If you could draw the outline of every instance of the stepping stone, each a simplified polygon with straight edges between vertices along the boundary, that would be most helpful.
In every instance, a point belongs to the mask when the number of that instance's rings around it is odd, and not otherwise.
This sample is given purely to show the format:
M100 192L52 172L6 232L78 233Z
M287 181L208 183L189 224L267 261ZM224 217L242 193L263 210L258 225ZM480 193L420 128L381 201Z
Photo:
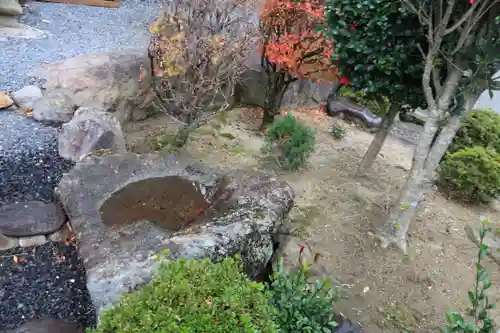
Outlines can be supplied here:
M67 171L72 167L73 163L60 157L58 151L58 129L37 122L31 118L25 116L19 111L9 111L1 110L0 116L0 206L16 202L37 201L52 202L54 197L53 191L63 172Z
M60 229L67 220L64 210L57 203L46 203L39 201L26 202L10 204L0 207L0 234L12 237L27 237L39 235L45 235L53 233Z

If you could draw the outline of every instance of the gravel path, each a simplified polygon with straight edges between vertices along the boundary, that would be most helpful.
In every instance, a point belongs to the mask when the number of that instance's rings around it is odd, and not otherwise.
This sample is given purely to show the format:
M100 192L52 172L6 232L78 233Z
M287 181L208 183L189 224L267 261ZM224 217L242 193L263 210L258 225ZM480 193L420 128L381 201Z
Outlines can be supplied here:
M46 37L39 39L22 39L12 38L7 41L0 41L1 56L0 67L0 90L13 91L31 83L27 74L33 69L44 63L48 63L83 54L95 52L107 52L127 48L145 48L149 41L148 25L157 15L161 3L157 0L122 0L120 9L39 2L31 2L21 18L21 22L30 26L47 32Z
M10 250L0 251L0 333L4 333L9 329L15 328L32 319L48 317L54 318L67 319L78 322L81 327L93 327L96 321L95 312L91 304L89 293L86 287L85 274L82 262L78 257L75 246L50 242L41 246L24 248L18 247Z
M57 142L57 129L42 124L15 111L0 110L0 185L0 205L17 201L41 200L47 202L53 201L53 190L63 173L71 167L72 163L59 157Z

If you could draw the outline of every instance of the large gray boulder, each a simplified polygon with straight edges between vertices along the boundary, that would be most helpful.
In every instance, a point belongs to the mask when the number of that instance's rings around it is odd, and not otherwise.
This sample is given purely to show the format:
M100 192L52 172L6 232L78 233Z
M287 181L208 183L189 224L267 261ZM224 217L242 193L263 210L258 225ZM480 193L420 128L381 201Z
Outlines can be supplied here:
M274 251L273 238L292 206L294 195L290 185L269 175L239 171L227 171L209 168L184 158L179 158L161 153L142 155L128 153L102 156L91 156L76 164L74 168L63 176L56 192L68 215L79 240L79 249L85 263L89 288L94 304L99 311L105 306L117 301L120 295L150 281L157 265L154 255L168 248L170 259L188 258L209 258L219 260L237 253L241 254L245 269L249 276L254 277L270 262Z
M150 61L147 54L147 50L127 50L119 52L88 54L67 59L50 64L42 65L30 74L38 81L45 81L44 87L49 91L55 89L63 91L71 97L72 103L78 107L87 107L99 109L108 112L112 112L122 125L130 121L145 119L157 110L152 104L156 96L150 87L152 83Z
M126 152L125 139L120 124L111 113L105 112L99 110L82 107L76 111L74 116L69 122L64 124L61 129L58 140L59 153L61 157L77 162L91 153L100 150L107 150L116 153L122 153Z
M239 79L235 87L235 102L259 107L263 108L264 106L266 91L268 83L268 76L263 66L261 66L261 55L257 48L248 53L247 63L248 68ZM326 102L326 100L331 90L339 85L339 82L318 83L311 80L301 79L291 83L283 97L281 108L313 107Z

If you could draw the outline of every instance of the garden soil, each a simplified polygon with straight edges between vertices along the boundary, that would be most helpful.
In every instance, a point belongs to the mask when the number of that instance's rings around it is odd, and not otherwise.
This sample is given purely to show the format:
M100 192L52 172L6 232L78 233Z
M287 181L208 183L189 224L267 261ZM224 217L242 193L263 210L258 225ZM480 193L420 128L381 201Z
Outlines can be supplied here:
M402 333L407 332L426 333L439 330L445 322L445 312L450 311L466 311L468 307L467 291L474 285L476 247L467 236L465 229L467 225L478 227L480 215L485 215L493 222L500 222L500 213L488 207L467 207L449 200L438 192L431 193L410 227L409 250L406 256L394 248L381 249L374 236L376 229L384 220L391 203L403 185L411 164L414 145L389 136L372 170L364 177L355 177L355 171L372 139L373 135L344 123L348 134L341 140L334 139L328 131L336 120L327 117L319 110L298 110L293 113L302 121L317 130L317 146L306 168L298 172L290 173L279 171L280 175L291 184L296 193L296 204L291 213L296 232L305 237L315 252L321 255L322 264L342 283L342 298L336 305L337 309L350 319L359 322L366 332ZM195 132L187 143L186 151L210 166L256 170L270 168L269 161L263 162L261 149L264 145L263 137L257 132L260 110L241 108L221 114ZM143 152L157 147L155 139L176 127L165 117L138 123L128 130L128 149ZM500 270L497 264L489 260L485 263L493 283L489 299L498 303L500 284ZM500 324L500 311L492 310L496 323Z

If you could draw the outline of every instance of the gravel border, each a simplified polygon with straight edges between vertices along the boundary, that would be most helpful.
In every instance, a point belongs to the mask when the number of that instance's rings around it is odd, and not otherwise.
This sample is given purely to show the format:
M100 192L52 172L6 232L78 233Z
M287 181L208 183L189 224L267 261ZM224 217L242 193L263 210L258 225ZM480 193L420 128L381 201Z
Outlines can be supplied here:
M90 7L92 6L37 2L33 0L25 10L25 14L20 18L20 22L46 32L46 37L39 39L29 39L11 38L7 41L0 41L0 47L2 54L0 64L0 90L11 92L29 84L39 84L28 77L29 72L44 63L48 63L84 54L96 52L107 52L130 48L146 48L149 42L148 26L158 14L160 0L121 0L121 8Z
M6 332L6 330L16 328L28 321L42 317L48 317L75 321L82 327L94 327L96 323L95 313L86 284L86 275L82 260L78 256L75 245L62 243L50 242L39 246L35 246L22 248L18 247L0 252L0 332Z

